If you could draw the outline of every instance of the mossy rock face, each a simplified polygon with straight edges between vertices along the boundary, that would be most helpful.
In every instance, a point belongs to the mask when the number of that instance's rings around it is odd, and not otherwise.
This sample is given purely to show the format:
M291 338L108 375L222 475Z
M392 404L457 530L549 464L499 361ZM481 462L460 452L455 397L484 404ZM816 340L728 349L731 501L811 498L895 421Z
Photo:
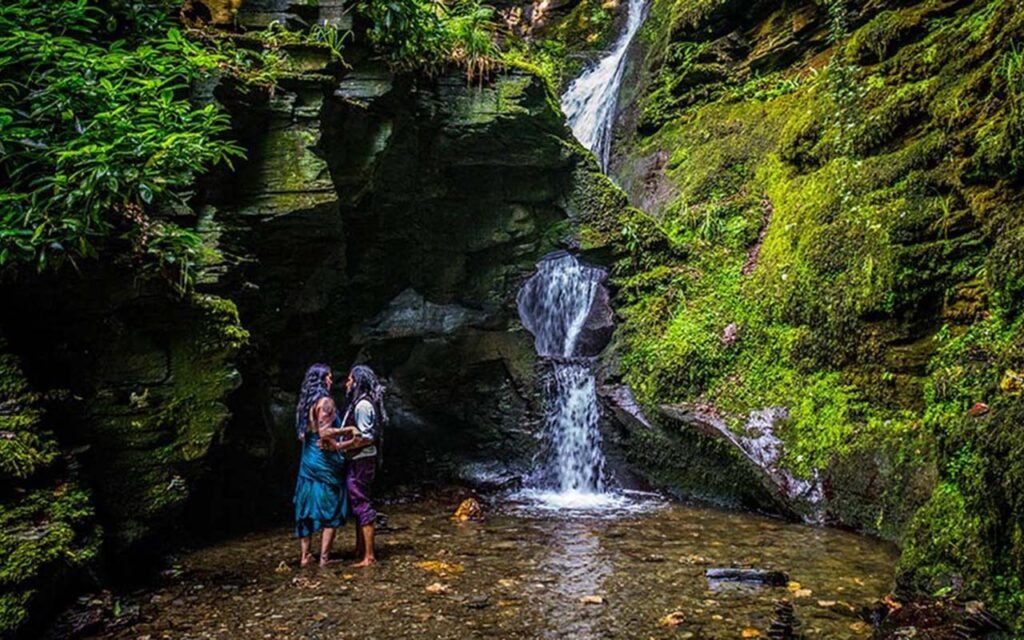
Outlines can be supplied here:
M246 364L246 378L260 381L239 391L239 411L262 426L252 466L265 469L279 488L289 484L296 455L290 406L306 366L321 360L344 372L355 361L368 362L387 380L391 420L383 480L409 482L458 474L458 465L496 460L521 469L535 449L543 414L532 339L519 322L514 297L540 257L559 247L571 247L601 254L610 244L610 229L591 233L590 222L619 217L626 208L622 194L608 183L605 195L583 205L589 190L581 176L603 181L592 158L572 140L547 81L532 73L512 67L479 86L453 71L430 78L394 74L385 67L366 62L344 72L333 86L295 82L276 90L274 99L256 99L225 86L222 93L254 155L231 176L221 176L207 198L223 228L216 242L244 259L223 271L210 289L237 300L244 325L251 330L257 356ZM246 449L250 425L227 433L228 448ZM302 169L298 191L280 188L289 171Z
M646 406L685 402L705 403L736 417L764 407L787 407L791 418L778 426L788 469L807 478L817 470L825 483L826 510L833 521L903 542L906 576L961 576L972 594L990 598L1011 619L1024 610L1017 557L1020 488L1014 484L1015 449L1009 426L1018 396L995 397L993 389L1005 372L1021 369L1014 335L1021 318L1020 236L1021 228L1020 129L1022 88L1018 44L1024 35L1024 16L1013 2L877 2L860 5L793 2L782 11L770 3L654 1L628 69L611 172L630 195L653 215L650 234L615 233L620 220L605 220L614 251L633 252L613 273L622 322L618 339L622 375ZM948 362L962 335L970 336L970 357ZM992 409L982 417L968 415L977 401ZM946 550L978 546L960 560ZM945 525L954 529L957 542L937 533Z
M29 376L44 389L62 390L56 409L60 416L57 433L62 449L78 448L84 476L93 488L98 517L104 525L106 545L112 553L152 555L173 541L180 530L182 509L208 470L208 456L231 416L226 399L241 381L234 362L249 336L240 326L233 302L199 293L183 300L136 289L126 275L112 270L94 274L90 282L50 282L47 295L35 288L6 291L23 308L35 309L31 317L5 315L3 323L23 359Z
M59 603L71 586L81 582L89 569L97 565L100 537L91 498L69 464L71 458L62 456L53 433L45 427L40 395L33 391L25 377L18 358L11 353L4 337L0 335L0 488L0 635L7 637L26 634L43 622L32 614Z

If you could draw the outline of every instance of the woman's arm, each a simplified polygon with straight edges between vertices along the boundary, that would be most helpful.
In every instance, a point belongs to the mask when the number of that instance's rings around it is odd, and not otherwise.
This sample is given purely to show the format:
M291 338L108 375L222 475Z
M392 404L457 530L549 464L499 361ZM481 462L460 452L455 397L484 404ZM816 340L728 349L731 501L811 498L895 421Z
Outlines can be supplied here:
M330 396L320 399L314 406L312 411L315 425L318 433L321 449L328 450L334 450L338 449L337 438L344 429L333 427L336 422L336 404Z
M354 435L352 438L343 440L337 447L339 450L346 451L352 449L358 449L364 447L373 443L373 441L358 435Z

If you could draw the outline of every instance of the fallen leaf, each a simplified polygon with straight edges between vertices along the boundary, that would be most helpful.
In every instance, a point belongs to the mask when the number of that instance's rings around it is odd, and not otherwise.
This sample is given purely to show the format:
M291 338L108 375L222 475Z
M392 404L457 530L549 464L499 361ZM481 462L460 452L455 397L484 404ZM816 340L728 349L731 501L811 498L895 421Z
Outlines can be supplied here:
M317 589L321 585L321 581L313 581L303 576L299 576L292 579L291 584L296 587L302 589Z
M1024 390L1024 374L1008 369L1007 368L1000 383L1000 387L1003 392L1017 394Z
M596 604L594 605L604 604L604 598L599 595L585 595L579 599L582 604Z
M799 582L792 581L787 584L787 589L792 592L796 592L802 588Z
M887 594L883 600L884 603L893 611L901 609L903 605L894 599L891 594Z
M661 618L660 624L664 626L676 626L685 622L685 616L683 612L679 611L674 611Z
M856 633L861 634L867 634L870 630L870 626L866 623L862 621L857 621L849 625L850 630Z
M290 573L291 571L290 567L286 563L285 561L281 561L274 571L277 573L283 574L286 573Z
M456 563L450 563L442 561L424 561L416 563L416 566L420 568L440 575L454 573L460 573L464 571L464 567L460 564Z
M761 637L761 632L754 628L745 628L742 632L742 638L757 638Z
M808 589L798 589L793 592L795 598L804 598L812 596L812 590Z
M818 600L817 602L818 606L827 608L832 607L836 605L836 601L828 600Z
M425 589L427 592L435 594L446 593L450 591L450 587L449 586L439 582L435 582L427 586Z

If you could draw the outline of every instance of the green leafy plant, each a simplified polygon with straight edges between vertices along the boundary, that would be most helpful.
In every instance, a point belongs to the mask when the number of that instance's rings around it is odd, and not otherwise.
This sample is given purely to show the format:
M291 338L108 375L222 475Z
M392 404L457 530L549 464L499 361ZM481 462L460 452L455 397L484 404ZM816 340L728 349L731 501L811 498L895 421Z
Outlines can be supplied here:
M23 1L0 6L0 175L7 186L0 198L0 266L27 261L41 269L96 256L101 248L127 241L138 258L156 257L156 263L173 272L172 282L187 284L194 263L178 255L200 245L194 233L166 220L140 230L143 209L154 214L186 199L196 172L242 155L242 149L223 137L230 125L226 116L215 104L197 105L190 100L190 84L222 65L224 60L148 14L146 25L164 30L118 35L126 16L107 12L87 0L61 0L41 5ZM136 25L143 16L136 11L127 22Z
M478 0L457 0L453 2L443 2L439 0L364 0L356 4L356 10L373 22L369 34L372 42L393 68L400 70L424 70L432 74L452 63L464 69L470 82L484 77L500 64L501 56L495 41L496 25L493 8L481 4Z

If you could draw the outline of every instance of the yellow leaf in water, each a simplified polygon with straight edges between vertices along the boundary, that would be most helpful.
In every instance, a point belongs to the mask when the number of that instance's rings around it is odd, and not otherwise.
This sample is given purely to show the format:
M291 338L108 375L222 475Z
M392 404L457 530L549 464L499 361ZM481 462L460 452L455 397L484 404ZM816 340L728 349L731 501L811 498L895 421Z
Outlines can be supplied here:
M604 598L599 595L585 595L580 598L580 602L583 604L604 604Z
M787 589L792 592L795 592L801 589L801 585L799 582L791 581L787 585Z
M677 626L681 624L685 621L685 616L683 612L679 611L674 611L661 618L660 624L664 626Z
M424 561L416 563L417 567L440 575L454 573L460 573L464 571L464 567L460 564L441 561Z
M761 632L754 628L745 628L742 632L742 638L757 638L761 637Z
M817 602L818 606L827 608L832 607L836 605L836 601L828 600L818 600Z
M850 624L849 627L851 630L858 634L866 634L870 632L870 626L866 623L862 621L858 621Z

